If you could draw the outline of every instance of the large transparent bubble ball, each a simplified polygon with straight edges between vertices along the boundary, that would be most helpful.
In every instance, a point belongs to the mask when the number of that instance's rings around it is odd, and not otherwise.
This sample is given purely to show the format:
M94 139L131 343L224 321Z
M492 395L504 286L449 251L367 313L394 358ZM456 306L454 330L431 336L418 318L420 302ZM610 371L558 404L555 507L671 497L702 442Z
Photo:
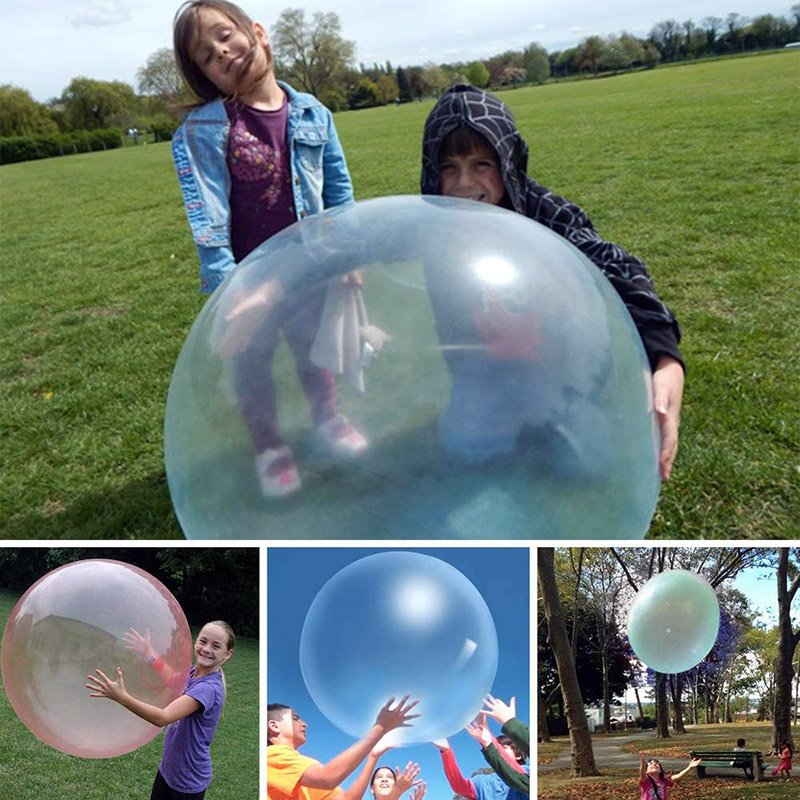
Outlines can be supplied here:
M182 694L191 663L192 643L190 630L180 606L165 586L143 570L123 562L95 559L71 563L46 574L25 592L12 611L4 632L0 653L4 688L15 712L28 729L47 744L64 753L89 758L104 758L128 753L153 739L161 729L144 721L116 703L100 698L90 698L86 679L97 667L114 679L117 667L122 667L126 688L137 699L163 708ZM152 648L163 659L151 665L139 654L126 649L122 637L131 627L145 636L149 629Z
M313 701L326 718L343 731L357 738L366 734L375 721L378 712L392 695L398 700L407 694L420 701L413 713L421 714L411 727L391 732L389 742L400 744L427 742L456 733L472 720L481 707L484 695L491 690L498 659L497 635L491 613L475 586L458 570L437 558L413 552L386 552L362 558L338 572L318 592L307 614L300 641L300 663L305 684Z
M658 498L658 429L651 402L651 377L643 347L627 310L603 273L562 237L517 213L471 201L437 197L386 197L328 210L291 226L255 249L211 296L191 329L175 367L166 408L165 461L172 501L188 538L477 538L642 537L648 528ZM338 410L368 439L369 448L361 458L335 460L319 444L288 346L281 344L271 365L263 351L279 324L304 345L314 364L338 370ZM303 484L299 492L278 500L262 495L254 463L274 390L281 434L293 450ZM342 275L363 267L365 320L354 289L343 287ZM262 300L278 285L285 298L268 311Z
M720 607L714 590L703 576L693 572L682 570L672 570L655 575L637 592L628 614L627 627L630 644L639 659L655 671L667 674L684 672L697 665L709 652L716 642L720 621Z

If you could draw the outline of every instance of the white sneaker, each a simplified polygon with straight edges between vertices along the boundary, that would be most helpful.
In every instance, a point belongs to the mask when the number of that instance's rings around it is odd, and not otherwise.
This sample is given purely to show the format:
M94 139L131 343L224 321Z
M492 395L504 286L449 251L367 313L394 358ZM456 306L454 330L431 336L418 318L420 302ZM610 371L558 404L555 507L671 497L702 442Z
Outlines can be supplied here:
M351 424L346 418L341 415L337 415L316 427L314 436L317 444L323 449L332 455L343 458L354 458L364 453L368 447L367 439L357 430Z
M257 455L255 459L256 471L258 476L262 494L266 497L271 498L284 497L300 489L302 484L289 447L285 445L279 448L265 450Z

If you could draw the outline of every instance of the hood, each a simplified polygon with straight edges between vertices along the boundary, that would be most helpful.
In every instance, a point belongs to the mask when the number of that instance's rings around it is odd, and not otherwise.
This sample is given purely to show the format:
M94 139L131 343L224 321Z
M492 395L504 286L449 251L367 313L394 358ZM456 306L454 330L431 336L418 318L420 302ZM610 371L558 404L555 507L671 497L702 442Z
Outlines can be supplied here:
M512 113L500 100L491 94L468 84L457 84L445 91L428 116L423 135L421 189L422 194L440 195L439 152L445 137L456 128L463 125L469 126L482 135L494 149L498 156L504 185L512 208L519 213L525 213L526 197L528 149L518 130Z

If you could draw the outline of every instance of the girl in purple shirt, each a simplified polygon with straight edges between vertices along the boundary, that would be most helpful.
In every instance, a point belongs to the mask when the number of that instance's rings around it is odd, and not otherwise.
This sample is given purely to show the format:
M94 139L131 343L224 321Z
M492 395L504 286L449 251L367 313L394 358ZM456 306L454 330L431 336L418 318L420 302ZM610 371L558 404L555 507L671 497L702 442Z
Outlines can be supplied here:
M113 681L98 668L85 687L92 690L91 696L111 699L151 724L166 728L163 753L149 800L202 800L213 776L209 749L221 712L225 694L224 676L220 667L232 656L235 643L235 634L226 622L219 620L205 624L199 633L194 645L195 663L191 669L183 694L163 709L136 699L126 691L122 671L117 668L117 680ZM152 649L148 639L132 630L125 635L126 646L140 653L146 662L166 668Z

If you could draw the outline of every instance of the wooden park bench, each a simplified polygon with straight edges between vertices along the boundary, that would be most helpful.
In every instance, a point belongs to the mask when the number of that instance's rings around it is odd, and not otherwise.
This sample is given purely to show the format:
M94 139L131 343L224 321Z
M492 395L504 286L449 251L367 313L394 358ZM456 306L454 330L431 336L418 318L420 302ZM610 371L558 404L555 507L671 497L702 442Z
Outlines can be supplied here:
M702 763L696 767L698 778L704 778L706 768L727 769L751 769L755 781L762 781L765 767L761 751L705 750L694 750L690 752L692 758L702 758Z

